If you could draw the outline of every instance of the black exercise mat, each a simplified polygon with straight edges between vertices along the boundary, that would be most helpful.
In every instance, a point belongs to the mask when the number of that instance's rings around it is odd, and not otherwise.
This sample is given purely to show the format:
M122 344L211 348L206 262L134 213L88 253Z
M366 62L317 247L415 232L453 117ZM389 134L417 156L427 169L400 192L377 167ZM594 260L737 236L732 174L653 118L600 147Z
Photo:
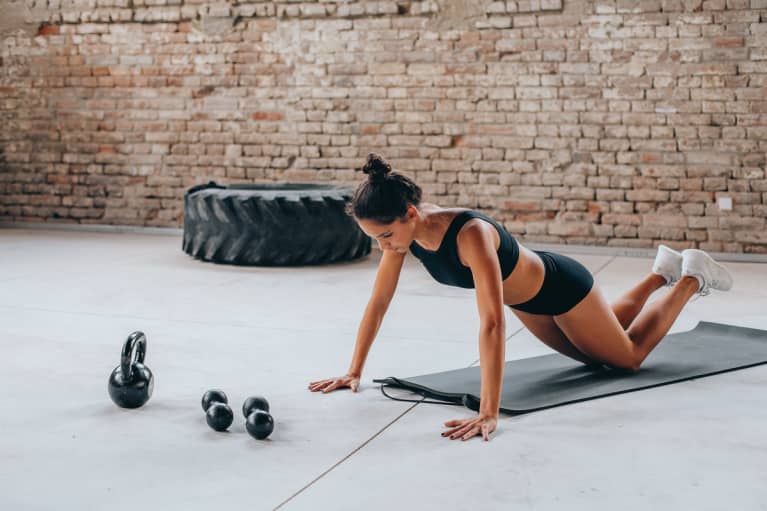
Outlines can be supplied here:
M633 373L605 368L589 368L563 355L553 354L506 362L505 366L500 411L509 414L520 414L596 398L649 388L767 363L767 331L701 321L693 330L668 335L645 360L639 372ZM480 394L480 367L467 368L400 379L393 377L372 380L385 386L407 389L427 397L453 403L463 403L476 410Z

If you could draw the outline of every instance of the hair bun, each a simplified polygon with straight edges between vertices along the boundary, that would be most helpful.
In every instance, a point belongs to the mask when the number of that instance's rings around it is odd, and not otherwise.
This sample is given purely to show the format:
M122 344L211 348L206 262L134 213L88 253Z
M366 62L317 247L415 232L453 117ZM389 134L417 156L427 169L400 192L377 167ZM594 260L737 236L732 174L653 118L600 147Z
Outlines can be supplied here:
M390 173L392 169L390 164L385 161L382 157L374 153L370 153L368 156L368 160L361 170L369 176L370 180L380 180L384 179L386 175Z

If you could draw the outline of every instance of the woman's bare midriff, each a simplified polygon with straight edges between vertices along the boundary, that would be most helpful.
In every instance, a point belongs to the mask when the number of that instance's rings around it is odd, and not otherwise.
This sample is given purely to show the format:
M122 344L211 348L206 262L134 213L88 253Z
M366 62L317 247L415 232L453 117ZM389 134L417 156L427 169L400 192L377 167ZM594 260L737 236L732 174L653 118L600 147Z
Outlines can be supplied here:
M545 267L539 256L531 250L518 243L519 249L519 258L512 272L503 282L503 304L508 305L514 305L526 302L535 296L542 287L545 274ZM449 224L450 220L457 214L467 209L461 208L452 208L446 211L448 215L445 224ZM500 245L500 236L497 231L493 230L496 253ZM484 222L484 220L475 218L470 220L466 225L475 222ZM460 261L465 264L459 252L458 256Z
M545 273L545 267L540 257L531 250L519 244L519 258L515 267L511 274L503 281L503 300L505 305L514 305L526 302L535 296L540 290L543 284Z

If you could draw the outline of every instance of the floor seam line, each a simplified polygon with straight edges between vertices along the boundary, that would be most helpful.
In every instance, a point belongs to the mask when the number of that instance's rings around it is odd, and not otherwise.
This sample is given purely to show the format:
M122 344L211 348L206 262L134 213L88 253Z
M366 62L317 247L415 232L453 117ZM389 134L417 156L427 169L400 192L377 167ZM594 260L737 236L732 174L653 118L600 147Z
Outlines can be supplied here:
M382 428L375 434L344 457L297 491L274 508L273 511L276 511L295 498L343 463L362 449L375 439L396 422L421 403L415 403L408 408Z
M597 275L616 259L617 259L618 256L613 256L595 271L591 274L596 275Z

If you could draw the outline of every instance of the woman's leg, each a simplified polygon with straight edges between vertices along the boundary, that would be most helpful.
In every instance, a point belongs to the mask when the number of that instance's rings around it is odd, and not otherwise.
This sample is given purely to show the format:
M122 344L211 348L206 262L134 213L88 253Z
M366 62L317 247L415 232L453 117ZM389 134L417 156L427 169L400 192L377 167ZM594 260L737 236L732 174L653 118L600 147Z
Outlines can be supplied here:
M633 321L642 309L650 295L668 282L677 282L681 276L683 257L682 253L676 251L665 245L659 244L651 273L636 286L613 304L612 308L624 329L628 329Z
M555 322L552 316L533 314L511 308L512 312L518 317L529 331L546 345L560 353L574 359L587 365L593 365L599 363L598 361L585 355L578 348L573 345Z
M591 290L584 299L566 313L554 317L554 321L576 348L585 354L611 366L637 371L647 356L666 334L691 296L698 290L699 284L696 278L687 276L680 279L666 295L641 311L628 329L624 328L616 315L596 285Z
M628 329L631 324L642 309L651 294L666 284L666 280L663 276L653 273L649 273L643 280L613 303L612 309L619 322L624 329Z
M685 276L680 279L666 295L652 303L644 309L640 313L628 329L627 332L630 338L642 346L646 352L642 360L660 341L666 335L687 302L699 289L699 282L695 277Z

